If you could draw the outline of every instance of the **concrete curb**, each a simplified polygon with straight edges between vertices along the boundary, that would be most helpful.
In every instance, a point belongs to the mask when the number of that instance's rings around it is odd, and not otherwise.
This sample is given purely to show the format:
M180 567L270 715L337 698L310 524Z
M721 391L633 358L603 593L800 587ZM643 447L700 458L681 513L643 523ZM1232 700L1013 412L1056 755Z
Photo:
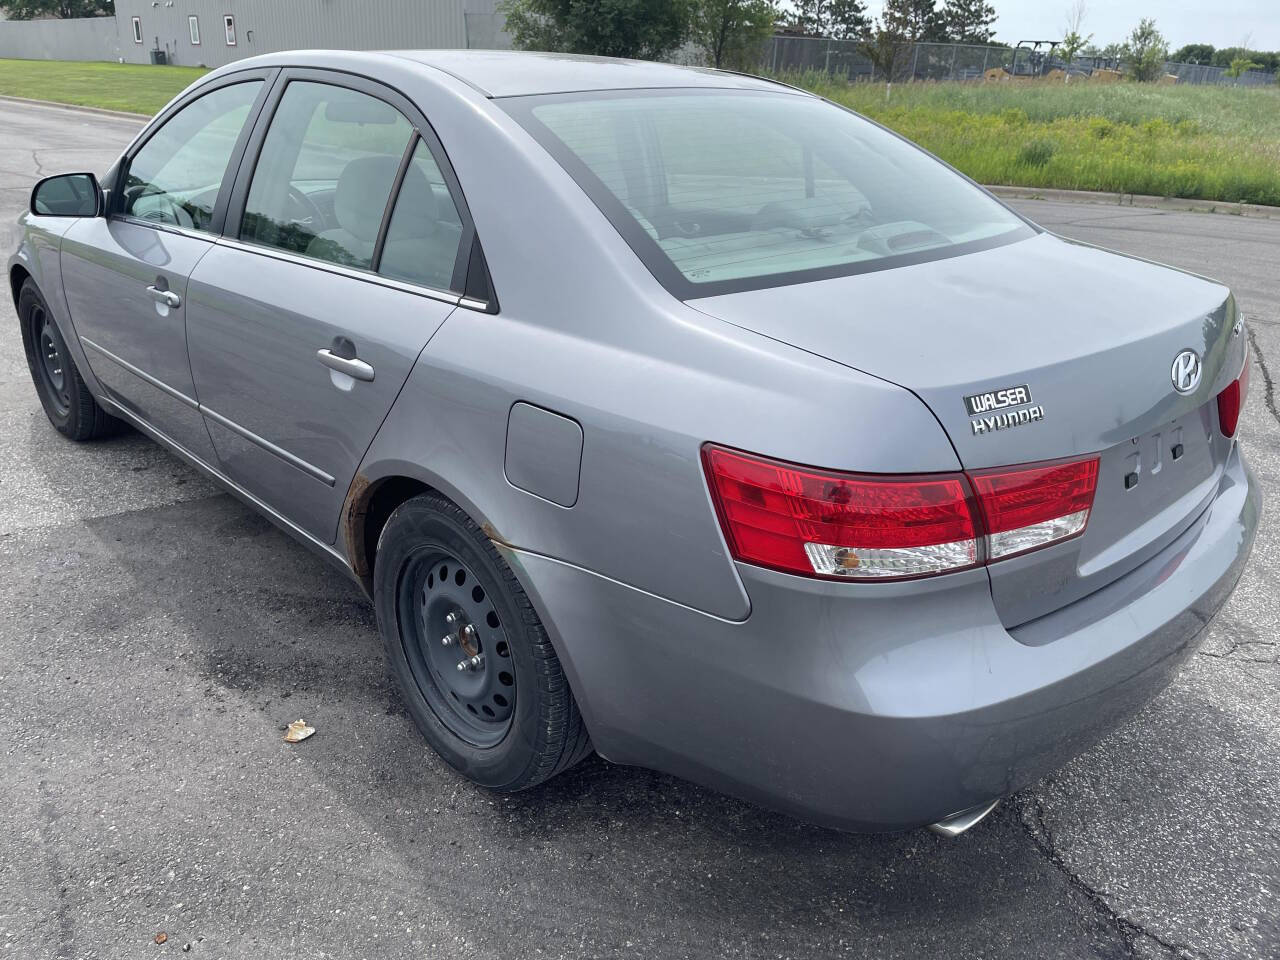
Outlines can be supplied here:
M0 102L9 102L18 104L54 108L68 111L135 121L145 121L152 119L150 115L142 114L85 106L6 95L0 95Z
M1052 188L990 185L985 188L1004 199L1037 199L1051 201L1150 208L1164 211L1212 213L1261 218L1280 218L1280 207L1255 204L1106 192L1069 190Z

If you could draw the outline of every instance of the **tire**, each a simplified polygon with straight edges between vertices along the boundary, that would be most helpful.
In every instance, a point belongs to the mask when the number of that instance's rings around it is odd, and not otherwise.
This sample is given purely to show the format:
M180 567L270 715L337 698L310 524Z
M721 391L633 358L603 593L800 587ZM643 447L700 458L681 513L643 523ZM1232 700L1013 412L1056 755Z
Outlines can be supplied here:
M18 314L29 371L46 415L56 430L72 440L81 441L104 438L120 432L124 427L123 422L107 413L97 402L82 379L43 297L34 283L28 279L21 288L18 301Z
M378 623L389 667L417 728L446 763L477 784L504 794L530 788L569 768L592 752L590 740L560 663L543 626L518 580L481 529L449 499L429 492L405 501L390 514L379 539L374 566L374 596ZM472 665L467 670L457 668L464 660Z

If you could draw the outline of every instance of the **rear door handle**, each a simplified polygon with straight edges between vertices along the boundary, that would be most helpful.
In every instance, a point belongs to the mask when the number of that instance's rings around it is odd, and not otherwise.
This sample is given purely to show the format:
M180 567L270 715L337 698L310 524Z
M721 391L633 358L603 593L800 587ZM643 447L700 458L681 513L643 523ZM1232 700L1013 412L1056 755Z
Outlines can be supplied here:
M157 302L166 305L171 308L176 308L180 306L182 301L180 296L174 292L166 289L162 289L154 285L149 285L146 289L149 296Z
M373 381L375 377L374 367L359 359L349 359L336 355L325 347L317 351L317 358L319 362L332 369L345 374L355 379L367 382Z

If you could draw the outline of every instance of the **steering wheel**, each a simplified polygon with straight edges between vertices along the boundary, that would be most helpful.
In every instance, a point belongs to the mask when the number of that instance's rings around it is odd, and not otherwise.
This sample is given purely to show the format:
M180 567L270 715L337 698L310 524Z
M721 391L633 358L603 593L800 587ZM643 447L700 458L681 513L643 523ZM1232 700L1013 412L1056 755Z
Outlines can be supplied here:
M173 225L187 229L195 228L194 221L189 211L175 198L162 192L142 194L134 200L129 212L141 219L149 220L154 222Z
M324 229L326 222L323 213L315 202L297 187L291 184L288 189L288 195L291 206L290 215L292 222L300 226L311 228L313 233L318 233ZM296 214L299 209L302 215Z

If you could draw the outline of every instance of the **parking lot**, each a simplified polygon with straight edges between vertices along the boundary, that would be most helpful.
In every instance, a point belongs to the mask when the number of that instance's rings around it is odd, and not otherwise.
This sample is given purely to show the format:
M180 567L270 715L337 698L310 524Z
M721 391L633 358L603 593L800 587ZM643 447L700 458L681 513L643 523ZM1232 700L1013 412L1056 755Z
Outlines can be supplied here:
M1180 678L1133 721L1054 776L1006 801L987 821L955 841L925 833L853 837L811 827L665 776L592 759L532 793L497 798L458 779L425 746L385 680L372 610L351 583L268 523L139 435L74 446L50 428L30 384L11 301L0 302L0 744L0 957L64 959L179 954L212 957L761 957L1120 957L1271 958L1280 954L1280 422L1274 381L1280 372L1280 221L1097 205L1020 201L1017 207L1052 231L1216 277L1231 285L1249 322L1255 367L1241 440L1268 500L1251 567ZM38 175L86 169L102 173L138 127L135 121L0 101L0 247L7 255L18 239L14 224ZM1027 325L1090 310L1087 289L1073 303L1027 303ZM283 727L304 716L319 732L295 747L281 742Z

